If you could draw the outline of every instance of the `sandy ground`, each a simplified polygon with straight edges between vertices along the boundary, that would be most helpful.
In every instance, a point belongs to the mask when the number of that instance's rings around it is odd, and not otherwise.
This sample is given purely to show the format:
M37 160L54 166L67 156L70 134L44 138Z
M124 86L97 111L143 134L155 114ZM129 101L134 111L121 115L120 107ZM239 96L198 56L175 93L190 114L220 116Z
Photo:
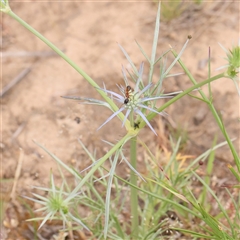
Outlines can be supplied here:
M46 45L7 15L3 15L1 19L2 39L1 46L3 54L2 61L2 87L6 86L25 69L30 69L18 84L14 85L1 99L2 129L1 149L2 153L0 178L8 181L2 188L6 202L9 196L21 149L24 153L23 162L15 196L29 193L32 185L48 185L50 169L56 170L56 163L41 149L34 143L33 139L42 144L66 163L73 166L77 169L82 169L89 165L89 160L76 139L80 138L90 151L97 150L98 157L102 156L110 147L100 140L115 142L125 131L117 118L112 121L100 130L95 131L111 113L106 109L89 105L81 105L76 102L63 99L59 96L71 95L95 98L101 99L95 90L73 69L62 59L54 54ZM123 46L138 67L145 60L144 80L147 78L147 69L148 65L135 43L136 39L150 56L157 6L152 2L135 3L131 2L114 3L110 2L40 2L11 2L12 10L51 41L63 51L101 86L105 83L107 89L117 91L116 84L124 84L121 73L121 66L130 67L119 48L117 42ZM207 69L208 51L211 47L212 69L212 75L219 73L215 69L226 64L224 52L217 43L221 43L226 49L239 42L239 3L215 2L200 5L188 6L180 17L168 22L161 22L161 27L158 50L158 56L168 49L169 44L179 51L190 33L193 37L182 57L183 61L198 82L207 78L208 74ZM183 153L197 155L210 148L216 135L218 143L224 140L207 106L203 103L187 96L169 107L166 111L170 116L172 127L178 127L185 130L188 134L187 142L184 146ZM227 130L231 138L236 138L234 145L239 149L239 98L233 83L227 79L222 79L212 84L213 98L217 111L221 112ZM215 174L221 176L227 164L233 162L231 154L226 146L216 151ZM192 85L185 75L167 79L164 84L165 92L171 92L185 89ZM146 128L141 135L143 140L150 145L154 146L161 145L161 137L155 137L153 133ZM156 128L162 124L167 125L165 120L158 119L151 124ZM156 70L153 81L157 81L158 71ZM175 67L172 73L181 71L179 67ZM11 226L7 226L6 234L10 232ZM77 122L76 117L80 118L80 123ZM34 55L41 53L41 57ZM168 62L172 61L170 56Z

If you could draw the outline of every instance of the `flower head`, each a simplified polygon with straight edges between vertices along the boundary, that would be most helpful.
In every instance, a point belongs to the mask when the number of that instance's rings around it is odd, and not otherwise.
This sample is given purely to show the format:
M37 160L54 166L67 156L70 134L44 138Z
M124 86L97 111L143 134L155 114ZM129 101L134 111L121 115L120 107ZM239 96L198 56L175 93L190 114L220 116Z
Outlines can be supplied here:
M228 50L225 48L219 43L219 44L221 47L225 52L227 56L227 58L228 64L217 69L227 68L226 75L228 77L232 79L238 92L238 93L240 97L240 92L239 85L237 81L238 79L239 81L239 76L240 60L240 45L231 48L233 49L229 50Z
M12 10L10 8L9 6L8 1L9 0L0 0L0 11L7 13Z
M228 71L228 75L233 78L234 77L238 74L238 70L240 67L240 46L236 46L238 47L235 47L227 53L228 60L229 64Z
M147 110L157 113L162 115L164 113L158 111L151 107L149 107L149 102L153 100L156 100L162 98L169 98L173 97L169 95L151 96L148 96L150 88L153 86L153 83L150 83L141 89L140 90L140 85L144 85L142 83L142 76L144 64L142 63L139 70L138 74L138 78L134 89L130 87L124 68L123 69L123 75L126 86L126 88L119 86L118 87L122 95L119 94L115 92L104 89L100 89L110 95L113 99L122 104L122 105L119 110L113 113L98 129L102 127L111 120L122 111L126 110L125 116L123 121L122 126L124 125L130 113L135 113L141 117L153 132L157 135L155 131L147 119L144 113Z
M71 213L70 208L74 201L74 198L77 198L79 194L74 194L68 193L63 191L63 186L65 185L62 185L60 189L56 189L54 182L54 179L52 173L51 175L51 188L33 187L36 189L42 190L48 192L48 196L44 197L38 194L32 193L35 198L32 198L25 196L24 197L39 204L43 205L43 207L36 210L35 212L39 212L42 211L45 213L45 217L41 218L34 218L27 220L30 221L39 220L43 220L39 227L39 229L45 224L47 220L59 219L63 221L64 228L67 223L67 226L70 221L74 221L76 222L80 225L88 230L89 230L83 223L80 219L76 217Z

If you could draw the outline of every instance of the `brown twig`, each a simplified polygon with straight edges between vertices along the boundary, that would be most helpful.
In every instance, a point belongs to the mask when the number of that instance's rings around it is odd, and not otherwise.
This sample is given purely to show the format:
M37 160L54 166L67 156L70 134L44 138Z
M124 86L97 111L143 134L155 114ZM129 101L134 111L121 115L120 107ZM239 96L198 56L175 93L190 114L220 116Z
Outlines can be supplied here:
M24 123L21 124L13 134L11 139L12 141L17 138L22 131L26 125L25 121Z
M18 163L15 173L14 181L11 193L11 195L10 195L13 202L15 201L15 195L17 183L19 178L22 166L24 155L24 153L22 149L20 148L19 147L20 151L20 155L18 161Z
M31 52L27 51L20 51L18 52L0 52L0 54L2 58L15 57L45 57L54 56L58 56L55 52L49 51L35 51Z
M0 94L1 99L7 91L8 91L14 86L21 80L31 71L31 67L29 67L25 69L16 77L8 84L3 88L1 93Z

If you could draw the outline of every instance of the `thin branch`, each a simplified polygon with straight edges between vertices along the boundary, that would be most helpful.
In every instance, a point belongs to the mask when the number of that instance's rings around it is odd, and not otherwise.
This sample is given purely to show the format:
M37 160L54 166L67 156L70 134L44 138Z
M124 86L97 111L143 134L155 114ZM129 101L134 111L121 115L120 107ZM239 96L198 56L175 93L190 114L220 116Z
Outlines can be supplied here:
M1 94L0 92L0 97L1 99L4 95L5 94L20 81L31 71L31 67L29 67L25 69L8 84L3 88Z

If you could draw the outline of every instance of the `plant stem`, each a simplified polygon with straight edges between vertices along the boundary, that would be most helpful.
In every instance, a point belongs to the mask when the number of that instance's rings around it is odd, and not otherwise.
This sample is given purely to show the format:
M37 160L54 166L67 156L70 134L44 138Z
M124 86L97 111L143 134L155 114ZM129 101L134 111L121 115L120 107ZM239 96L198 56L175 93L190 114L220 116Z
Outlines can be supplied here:
M131 218L132 216L131 223L131 236L133 239L137 238L138 234L139 219L138 218L138 198L137 194L138 190L135 188L131 187L130 202L131 200ZM135 170L137 167L137 156L136 158L137 150L137 136L134 137L130 139L130 163ZM137 186L137 176L134 171L131 170L130 175L130 182L132 185ZM134 115L133 110L130 114L130 121L131 127L134 127Z
M131 237L135 240L138 235L139 220L138 215L138 197L137 192L139 191L135 188L131 187L131 215L132 219L131 226ZM137 152L137 138L136 136L130 140L130 149L131 155L130 153L131 160L130 164L131 162L132 167L136 169L137 165L136 150ZM130 178L130 182L132 185L137 186L137 175L131 169Z
M229 146L233 156L238 169L238 172L240 172L240 159L237 153L229 136L223 124L221 119L212 103L211 98L210 101L201 89L200 88L199 92L204 100L206 101L217 123ZM182 61L179 59L178 61L181 66L184 70L188 76L189 78L196 87L197 83L192 75ZM173 51L172 51L174 56L177 57L177 53ZM226 74L222 73L223 76L220 77L225 77L225 75ZM215 77L216 79L216 76Z
M179 60L180 65L182 66L186 73L194 84L194 86L193 86L179 94L175 97L170 100L157 109L158 112L160 112L185 95L189 94L191 91L211 82L219 79L223 77L225 77L225 73L222 73L203 81L199 83L197 83L191 74L182 62L183 61ZM240 160L238 155L234 147L232 142L227 133L224 126L223 127L222 121L212 103L200 89L199 91L204 100L208 105L219 127L226 139L230 148L239 172L240 172ZM148 114L147 118L149 121L154 118L157 114L153 112L149 114ZM140 129L144 127L147 124L143 121L142 121L139 126Z
M159 112L161 112L169 106L184 96L188 94L193 91L193 90L198 88L208 83L216 80L220 78L225 76L224 73L219 74L211 78L201 82L187 89L173 98L168 101L159 108L156 110ZM152 112L147 115L147 118L149 121L153 119L157 114L158 113ZM144 127L146 124L143 120L139 126L139 128L140 128Z
M73 195L77 193L81 190L82 187L93 174L96 171L101 167L103 163L117 151L123 145L128 141L136 135L131 135L134 133L129 132L112 147L105 155L96 162L96 164L92 166L91 170L82 178L79 179L81 180L71 193L71 195ZM40 144L36 142L35 143L47 153L55 160L61 165L65 168L76 177L78 177L78 176L72 169L68 167L53 154L46 149L45 147ZM69 196L70 198L72 197L70 196Z
M82 187L85 183L93 174L107 159L111 156L123 145L129 140L133 137L130 133L128 133L120 140L101 158L99 160L91 169L84 177L81 181L75 188L72 192L72 194L76 194Z
M118 108L112 100L108 97L106 93L99 89L100 88L98 84L85 72L79 67L78 67L76 63L75 63L66 55L58 48L52 43L37 31L23 20L12 11L11 10L7 12L7 14L17 21L23 26L31 32L40 39L46 44L54 51L59 55L69 64L79 73L88 81L90 85L92 85L105 100L111 107L115 113L118 109ZM124 120L124 116L123 113L120 112L118 115L121 120L123 121Z

